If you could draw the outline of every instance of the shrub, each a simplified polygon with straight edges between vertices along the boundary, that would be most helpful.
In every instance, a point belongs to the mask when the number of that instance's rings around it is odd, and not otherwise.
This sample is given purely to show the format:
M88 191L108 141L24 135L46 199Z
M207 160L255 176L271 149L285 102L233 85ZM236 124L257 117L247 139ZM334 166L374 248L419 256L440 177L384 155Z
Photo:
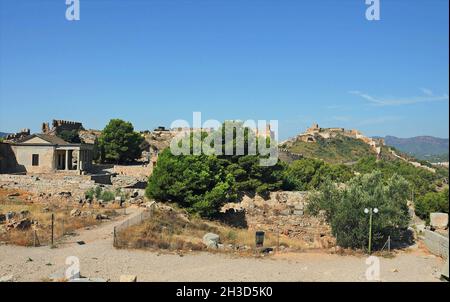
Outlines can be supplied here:
M109 191L103 191L101 195L101 199L106 202L114 200L115 196L115 194L113 192Z
M419 196L415 202L415 211L416 215L425 220L429 222L430 217L430 213L437 212L449 213L449 190L447 187L444 191L440 192L430 192L422 196Z
M353 178L344 189L339 189L329 181L312 197L307 209L312 214L317 216L322 209L331 225L333 234L337 238L337 245L347 248L364 248L368 245L369 223L369 215L364 213L364 208L379 208L379 213L373 216L372 240L374 249L382 247L389 236L394 240L402 241L410 219L407 205L408 189L408 182L397 174L385 181L381 172L375 172Z
M85 192L85 198L91 201L93 200L95 195L96 195L94 191L95 190L91 188Z

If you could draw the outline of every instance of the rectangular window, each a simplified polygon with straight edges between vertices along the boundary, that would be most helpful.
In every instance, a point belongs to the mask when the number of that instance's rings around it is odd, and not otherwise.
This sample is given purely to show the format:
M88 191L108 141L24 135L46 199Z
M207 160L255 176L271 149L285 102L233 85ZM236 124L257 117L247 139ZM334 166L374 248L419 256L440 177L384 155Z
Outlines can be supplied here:
M32 166L39 166L39 155L37 154L33 154L32 157Z

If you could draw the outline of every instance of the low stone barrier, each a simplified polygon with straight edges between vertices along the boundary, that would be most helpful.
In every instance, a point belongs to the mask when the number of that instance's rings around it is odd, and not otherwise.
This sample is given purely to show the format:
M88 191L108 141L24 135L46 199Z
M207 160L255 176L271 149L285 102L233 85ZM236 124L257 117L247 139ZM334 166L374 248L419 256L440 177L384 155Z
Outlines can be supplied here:
M449 247L449 238L442 235L438 233L428 230L424 230L424 236L425 240L424 241L426 246L430 252L445 259L448 259Z

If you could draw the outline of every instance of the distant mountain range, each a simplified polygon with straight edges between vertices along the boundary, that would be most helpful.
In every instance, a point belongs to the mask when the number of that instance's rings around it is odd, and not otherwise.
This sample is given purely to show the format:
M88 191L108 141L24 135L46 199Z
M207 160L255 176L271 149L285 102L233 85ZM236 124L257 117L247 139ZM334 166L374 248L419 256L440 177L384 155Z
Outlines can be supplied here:
M7 136L9 133L0 132L0 138L3 137Z
M420 136L409 138L400 138L393 136L385 136L384 139L386 145L391 146L397 149L402 152L409 154L419 159L426 160L433 162L442 161L448 161L449 153L449 139L446 139L429 136Z

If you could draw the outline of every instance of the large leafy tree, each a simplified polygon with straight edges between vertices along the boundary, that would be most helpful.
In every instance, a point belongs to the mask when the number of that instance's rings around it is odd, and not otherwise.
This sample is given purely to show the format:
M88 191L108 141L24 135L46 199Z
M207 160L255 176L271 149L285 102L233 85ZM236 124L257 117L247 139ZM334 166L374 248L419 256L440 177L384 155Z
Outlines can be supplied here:
M67 142L72 143L81 143L81 139L80 138L77 130L64 130L60 132L59 131L58 136Z
M132 124L119 119L112 119L103 130L99 138L99 145L101 152L101 159L103 162L122 163L126 163L131 162L139 158L141 154L141 150L140 146L143 141L143 137L139 133L135 132Z
M172 201L193 212L205 217L212 217L216 215L224 203L237 200L239 196L245 193L257 193L265 197L271 191L281 189L283 183L282 176L284 165L279 162L274 166L260 166L260 155L251 155L247 154L249 142L247 130L244 137L246 148L244 155L175 155L168 149L161 153L152 175L149 179L146 195L160 201ZM223 134L222 128L210 135L214 136ZM226 142L236 148L236 138L232 141ZM208 135L201 135L201 139L205 140ZM191 136L191 143L195 140ZM242 127L238 123L236 127Z
M331 225L333 234L336 238L339 246L353 248L364 248L368 246L369 223L369 215L364 213L364 208L378 208L379 212L373 216L373 248L381 248L390 235L392 240L401 241L409 240L407 229L410 218L407 204L408 190L408 182L400 176L395 175L385 180L381 172L374 172L353 178L344 188L340 189L330 182L322 186L321 190L312 196L307 209L316 216L320 211L324 211L328 221Z
M321 160L304 158L303 159L292 162L284 172L285 189L302 191L319 188L328 178L334 182L342 183L349 180L354 176L353 173L349 167L344 165L337 165L329 164Z

